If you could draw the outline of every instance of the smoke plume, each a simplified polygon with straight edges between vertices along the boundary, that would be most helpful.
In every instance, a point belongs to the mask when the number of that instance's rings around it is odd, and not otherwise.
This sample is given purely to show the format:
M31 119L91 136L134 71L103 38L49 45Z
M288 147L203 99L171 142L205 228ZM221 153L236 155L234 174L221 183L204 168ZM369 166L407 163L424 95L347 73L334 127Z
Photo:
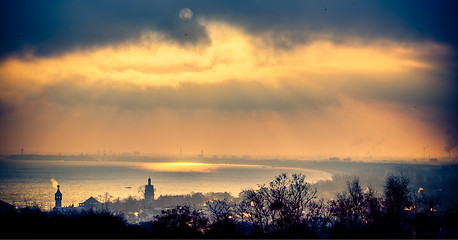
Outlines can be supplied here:
M451 150L455 148L458 144L458 135L456 130L448 129L447 128L446 135L446 145L444 149L446 152L450 153Z
M52 179L49 180L53 183L52 184L53 188L56 188L56 190L58 185L59 185L57 181L58 180Z

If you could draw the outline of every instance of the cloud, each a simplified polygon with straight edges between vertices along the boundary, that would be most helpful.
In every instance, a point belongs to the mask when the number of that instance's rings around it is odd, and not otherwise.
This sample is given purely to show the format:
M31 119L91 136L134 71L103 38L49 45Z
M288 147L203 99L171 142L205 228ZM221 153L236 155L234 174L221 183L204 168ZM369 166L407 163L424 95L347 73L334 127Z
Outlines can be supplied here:
M169 39L181 44L196 44L202 41L208 41L205 28L195 19L203 19L207 21L221 21L238 26L253 34L263 34L270 33L274 41L281 47L302 44L315 35L329 34L346 38L350 36L357 37L371 41L375 39L382 39L398 41L433 41L453 46L456 52L458 37L451 29L456 29L457 16L454 11L457 4L453 1L442 1L433 4L429 1L364 1L354 0L343 2L331 0L315 1L292 0L284 2L270 0L260 1L242 1L238 0L216 1L199 0L195 1L131 1L127 2L119 0L79 1L41 1L19 0L10 2L1 1L0 5L1 29L2 33L1 37L0 56L33 52L39 55L61 54L79 48L88 48L127 41L137 38L143 31L158 31L169 37ZM190 21L181 21L178 14L184 5L197 12ZM188 37L184 38L185 33Z
M309 110L338 105L340 97L351 97L364 101L377 101L416 106L449 109L449 101L457 94L452 90L455 83L446 77L435 80L438 73L446 76L447 70L433 60L440 59L447 50L447 46L429 43L424 44L388 42L384 41L367 43L349 39L338 44L325 38L289 48L277 49L276 44L264 39L262 35L252 35L239 28L222 23L202 22L212 45L188 47L169 41L163 34L148 31L135 41L85 50L77 50L61 56L47 57L33 56L29 59L11 58L0 65L0 73L3 77L5 101L12 102L25 97L44 100L64 105L90 105L143 110L163 108L180 109L209 109L223 111L254 111L258 110L291 111Z
M456 131L456 129L447 129L446 134L446 145L444 149L446 152L450 153L451 150L455 148L458 144L458 134Z
M262 35L254 35L239 28L219 22L203 22L199 24L204 27L211 45L189 47L177 44L158 32L146 32L137 40L84 50L75 50L66 54L52 57L32 56L28 59L10 58L0 63L0 73L2 77L2 113L6 114L30 102L41 102L67 108L90 107L111 108L130 112L152 111L163 109L194 111L204 109L219 112L256 112L265 111L317 113L326 109L340 107L342 99L348 98L368 103L383 103L409 109L405 113L437 126L451 127L455 114L450 114L450 109L456 109L452 102L456 95L456 84L453 79L454 75L437 60L446 57L449 47L435 43L366 42L353 38L337 43L325 37L301 45L297 43L278 50L277 45Z
M6 57L12 54L21 55L32 53L41 56L57 55L78 49L85 49L110 44L114 44L136 39L145 31L149 30L160 31L170 39L181 44L194 44L208 40L204 28L196 21L180 21L178 15L179 9L173 5L162 2L136 1L135 4L117 0L111 1L52 1L36 1L20 0L12 2L1 2L1 36L0 57ZM183 36L187 31L188 37Z
M317 94L314 90L298 85L280 84L276 86L271 86L256 82L229 81L221 83L209 83L205 84L189 83L183 83L176 87L141 87L131 84L116 85L99 83L91 84L81 84L75 81L65 81L45 87L40 94L32 97L47 100L53 103L68 106L91 106L112 107L128 111L152 111L160 108L183 110L195 110L204 109L216 111L285 111L318 110L323 107L339 104L336 98L333 94Z
M156 134L155 145L166 139L170 144L162 144L171 150L183 131L187 133L187 142L200 150L200 142L209 144L219 149L244 149L254 142L262 142L269 151L301 152L304 146L324 152L331 148L344 153L349 146L361 152L373 152L377 149L364 137L361 142L355 141L363 136L371 136L375 139L385 139L382 151L395 154L397 146L404 146L403 152L412 151L426 144L444 149L445 129L454 129L456 85L450 46L436 42L373 40L358 36L339 36L330 32L307 33L295 31L293 26L281 30L281 24L251 31L251 24L228 24L231 20L224 21L224 14L215 22L216 16L206 17L205 9L199 9L191 21L181 21L177 15L181 7L169 11L178 23L160 25L156 30L138 30L138 35L126 41L115 38L108 43L101 41L94 45L81 43L84 47L71 49L64 44L61 52L37 53L22 57L9 56L0 62L0 109L3 135L1 141L5 147L20 143L30 132L38 146L51 149L63 131L67 133L65 141L59 141L63 147L71 148L72 143L87 147L91 144L83 139L94 137L99 142L116 140L127 146L142 145L147 150L150 143L150 134ZM223 146L215 146L212 142L224 142ZM285 35L276 35L274 31L283 31ZM200 38L192 35L200 32ZM183 38L193 39L188 43Z

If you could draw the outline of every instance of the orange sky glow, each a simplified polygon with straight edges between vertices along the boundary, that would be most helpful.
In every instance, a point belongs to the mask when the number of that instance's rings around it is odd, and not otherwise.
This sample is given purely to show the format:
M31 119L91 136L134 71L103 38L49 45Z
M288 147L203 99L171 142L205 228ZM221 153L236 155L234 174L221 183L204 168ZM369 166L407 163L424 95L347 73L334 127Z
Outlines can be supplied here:
M181 146L184 154L198 154L203 150L206 155L315 155L360 158L422 158L425 153L433 157L442 157L450 155L444 149L446 142L446 128L440 124L441 112L421 101L453 90L437 77L448 75L447 69L434 59L442 56L450 50L447 45L433 42L414 42L387 40L368 41L357 37L347 37L337 42L333 35L318 34L305 43L279 48L267 34L254 34L228 23L199 19L200 23L206 29L209 39L193 45L175 43L159 32L145 31L139 37L122 42L83 48L49 56L39 56L31 52L25 58L9 57L0 62L0 99L12 106L12 110L0 115L1 128L0 147L2 152L18 153L22 146L26 152L55 153L92 153L110 149L116 153L139 151L145 154L178 154ZM451 151L451 156L457 156L456 148Z

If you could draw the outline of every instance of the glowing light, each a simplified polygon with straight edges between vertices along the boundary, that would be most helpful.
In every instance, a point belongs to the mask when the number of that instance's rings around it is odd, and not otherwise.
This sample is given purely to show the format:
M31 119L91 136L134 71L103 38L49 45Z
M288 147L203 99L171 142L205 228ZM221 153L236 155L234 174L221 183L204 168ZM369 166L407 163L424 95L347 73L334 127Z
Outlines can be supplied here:
M419 193L423 190L424 190L421 186L418 190L418 194Z
M413 210L413 206L410 206L408 209L406 206L404 210L407 211L412 211Z
M171 162L161 162L159 163L147 163L141 164L141 168L150 170L154 171L167 172L210 172L210 171L218 168L219 166L215 164L196 163L184 162L179 162L175 163Z

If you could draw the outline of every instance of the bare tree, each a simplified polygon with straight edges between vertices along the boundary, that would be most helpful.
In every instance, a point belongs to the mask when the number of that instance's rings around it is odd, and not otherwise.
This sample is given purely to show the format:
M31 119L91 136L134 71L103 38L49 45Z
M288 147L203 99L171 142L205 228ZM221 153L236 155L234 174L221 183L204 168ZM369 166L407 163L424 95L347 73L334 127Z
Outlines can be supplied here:
M113 196L111 195L107 192L105 192L103 196L100 196L101 199L103 199L104 209L107 210L108 210L109 206L110 204L111 206L111 199L113 199Z
M407 214L411 212L407 210L412 209L412 201L411 194L408 188L409 182L408 177L391 175L386 178L384 189L383 210L387 237L392 238L405 238L411 236L408 229L409 225L408 223Z
M311 201L309 205L308 206L308 211L307 211L305 220L307 228L314 238L318 238L321 234L327 230L328 224L329 222L330 224L330 211L328 205L325 204L324 199L320 199L319 201Z
M212 222L215 223L224 224L228 224L235 223L236 219L234 207L236 205L230 202L225 199L226 200L219 200L207 201L206 204L209 210L212 214Z
M308 208L312 201L316 196L317 190L311 188L310 184L305 181L305 176L301 174L293 174L290 179L287 174L283 173L275 178L268 186L260 185L258 190L247 190L243 191L239 209L245 211L237 215L244 217L257 229L259 233L267 234L289 232L294 233L299 228L307 228L306 221Z
M207 235L211 237L213 236L218 238L224 236L224 237L237 238L242 236L236 227L237 225L236 204L226 199L222 200L215 200L206 202L208 208L211 213L211 217L212 223L210 227L209 235Z
M263 187L259 187L261 188L258 190L248 189L241 192L242 198L239 204L240 205L239 210L243 209L245 211L238 214L244 216L247 222L254 226L258 233L265 233L269 222L269 212L268 205L263 192L265 191Z
M305 180L305 176L301 174L293 174L291 178L288 178L287 174L283 173L275 178L266 189L265 193L269 204L269 209L271 210L272 226L274 231L281 231L281 230L294 228L295 226L303 224L303 222L308 205L316 196L317 189L311 189L310 185Z
M434 215L437 210L437 206L439 205L439 199L437 195L433 194L428 194L424 191L420 191L422 192L419 192L415 195L413 200L415 213L418 215L429 216Z
M384 189L385 196L384 201L384 210L387 217L392 221L399 222L406 212L405 210L410 208L412 205L412 201L410 195L409 197L410 192L408 188L409 182L409 178L402 176L394 176L392 175L387 177Z
M380 201L372 187L368 187L367 191L363 192L358 180L360 179L356 178L351 181L347 181L347 190L342 193L338 193L335 200L329 201L330 212L334 220L337 231L352 232L354 233L362 231L362 229L375 222L380 211L381 206Z
M153 223L152 227L155 232L161 237L174 238L194 238L201 237L207 230L207 226L208 220L200 211L194 210L192 211L189 206L179 206L168 210L163 210L161 214L155 217L156 219Z

